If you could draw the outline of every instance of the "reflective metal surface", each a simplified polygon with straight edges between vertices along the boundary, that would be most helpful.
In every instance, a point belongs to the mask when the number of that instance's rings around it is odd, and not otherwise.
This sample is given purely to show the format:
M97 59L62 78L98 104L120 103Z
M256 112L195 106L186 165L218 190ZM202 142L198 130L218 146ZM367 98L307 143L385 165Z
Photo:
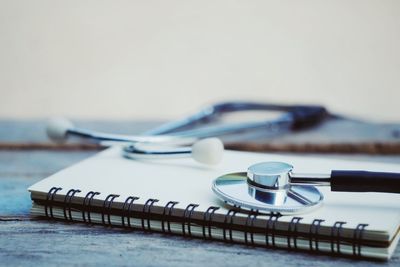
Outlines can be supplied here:
M236 133L241 134L245 131L260 129L272 130L274 128L277 130L285 130L289 131L291 126L297 121L293 113L298 110L305 111L316 109L312 106L292 106L276 105L263 103L241 102L222 102L211 106L209 106L183 119L166 123L152 130L146 132L147 135L177 135L181 137L191 137L204 138ZM219 119L225 114L236 113L242 111L268 111L266 112L277 111L284 112L281 117L271 120L262 120L254 122L228 123L216 126L210 126L209 123ZM203 127L198 128L198 127L193 128L193 126L197 126L203 123ZM321 113L326 113L326 109L321 109Z
M145 144L138 143L133 145L133 144L123 147L122 153L124 157L132 159L157 159L162 158L160 159L169 158L184 158L191 154L192 150L191 147L162 147L164 146L156 147L153 145L146 146Z
M290 175L290 183L293 184L309 185L322 186L330 186L331 182L331 174L329 173L295 173L291 172L289 175Z
M238 173L227 174L217 178L213 183L212 189L220 199L231 205L239 206L243 209L252 210L257 210L260 212L269 213L271 212L285 214L292 214L308 212L320 206L323 200L323 195L314 186L300 185L291 185L284 189L270 189L257 187L249 183L247 173L242 172Z
M247 177L254 186L270 189L287 189L289 185L289 174L293 168L293 166L286 163L280 162L262 162L250 166L247 171Z
M205 108L196 113L189 116L183 119L167 123L147 132L146 135L174 135L182 137L189 137L204 138L224 135L229 134L242 134L246 131L250 131L260 129L266 130L265 133L270 132L275 132L288 131L318 124L328 116L327 110L323 106L301 105L277 105L264 103L242 102L222 102ZM284 112L281 116L272 120L263 120L252 122L228 123L217 126L210 125L210 122L217 121L224 115L241 112L243 111L253 111ZM192 126L198 126L201 124L209 126L197 128Z

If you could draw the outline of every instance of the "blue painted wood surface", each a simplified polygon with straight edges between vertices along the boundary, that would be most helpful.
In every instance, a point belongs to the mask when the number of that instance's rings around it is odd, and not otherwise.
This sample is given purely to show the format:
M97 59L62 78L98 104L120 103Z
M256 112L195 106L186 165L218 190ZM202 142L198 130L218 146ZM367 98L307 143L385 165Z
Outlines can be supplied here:
M0 266L61 266L65 265L90 266L129 266L246 266L250 265L259 266L370 266L400 266L400 252L398 247L393 258L388 262L378 262L363 261L288 251L246 247L241 245L228 245L224 243L189 239L173 236L136 231L132 232L115 228L110 228L72 223L54 222L31 217L29 213L31 202L27 187L33 183L61 169L92 155L96 151L42 151L34 150L18 151L0 150ZM34 129L29 130L25 123L14 123L12 131L20 139L29 140L30 134L38 136ZM336 157L400 163L400 156L337 156ZM0 141L13 139L0 135ZM2 134L8 134L4 130Z

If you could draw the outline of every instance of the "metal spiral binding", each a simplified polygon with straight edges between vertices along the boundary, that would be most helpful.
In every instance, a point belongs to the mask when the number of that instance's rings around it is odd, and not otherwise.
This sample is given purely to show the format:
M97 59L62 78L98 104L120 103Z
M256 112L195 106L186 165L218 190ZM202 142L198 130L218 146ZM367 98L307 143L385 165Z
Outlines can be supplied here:
M219 207L211 206L205 211L203 218L203 229L202 227L203 233L203 238L206 239L207 239L205 227L206 222L207 222L208 232L209 239L212 239L211 229L211 225L212 219L213 216L216 211L216 210L220 209Z
M360 257L361 255L361 242L364 230L368 225L369 224L358 224L355 230L354 229L353 242L353 256L358 257L356 256Z
M255 211L255 213L252 209L251 212L248 216L246 220L245 228L244 232L245 242L246 245L250 245L248 243L248 232L251 232L250 233L251 246L252 244L254 247L254 233L253 229L254 225L254 221L256 218L258 214L258 211ZM249 231L248 230L249 228Z
M54 219L53 212L53 206L54 198L57 192L63 189L60 187L52 187L48 192L46 197L45 208L45 213L46 217L48 217ZM50 211L50 215L49 217L48 209L48 207Z
M269 241L269 232L271 232L272 243L272 247L274 247L276 246L275 241L276 221L277 222L280 216L280 215L275 214L271 214L266 224L265 235L266 233L266 246L268 247L270 246Z
M318 252L319 250L319 245L318 247L319 240L318 235L319 237L319 230L322 222L326 221L325 220L317 219L315 219L310 226L309 235L310 233L309 244L310 251L312 251L314 250L313 243L314 240L315 244L315 251Z
M76 193L82 192L78 189L70 189L67 193L64 198L64 204L65 204L63 209L64 217L66 221L73 221L71 210L71 203L72 199ZM69 219L67 216L67 208L68 210Z
M188 225L188 233L190 237L191 235L191 217L194 210L194 209L198 207L200 205L194 204L189 204L184 211L183 219L182 224L182 230L183 236L186 236L186 232L185 227L186 221Z
M330 239L330 252L334 254L341 254L341 242L343 226L347 223L343 221L336 221L331 228ZM272 213L267 220L265 228L265 243L266 247L276 247L275 239L277 232L276 225L281 215ZM233 234L235 216L240 212L235 208L227 211L224 217L223 228L223 241L234 243ZM309 250L312 252L320 252L319 245L320 232L321 224L325 221L320 219L316 219L312 221L309 230ZM131 223L133 208L138 197L128 196L123 204L121 219L122 227L134 229ZM293 217L290 222L287 231L287 247L290 249L298 249L297 239L299 235L298 226L303 218L301 217ZM204 239L213 239L212 233L213 217L215 213L221 207L210 206L203 215L203 219L202 234ZM247 215L244 231L244 241L246 245L255 245L254 238L254 225L258 215L258 211L253 211ZM174 201L170 201L164 206L161 218L161 227L163 233L172 233L171 228L171 219L175 206L180 202ZM182 236L192 236L191 228L192 224L192 217L195 210L199 205L195 204L190 204L184 209L182 220ZM113 201L120 195L113 194L109 194L103 202L101 212L102 224L107 226L112 226L111 217ZM361 249L364 231L368 224L358 224L353 233L352 251L353 257L361 257ZM82 218L84 223L92 223L91 216L91 209L93 200L100 192L89 191L83 199L82 208ZM64 195L63 206L63 216L66 221L73 221L72 212L72 201L76 194L82 192L78 189L71 189ZM141 228L145 231L151 231L151 210L154 204L160 200L154 199L148 199L145 203L142 210ZM46 217L54 219L53 209L56 195L63 188L59 187L53 187L48 191L44 208ZM147 219L147 228L145 222Z
M166 216L171 217L172 211L175 205L176 205L180 202L174 201L169 201L164 207L163 211L162 220L162 232L165 233L166 233L165 228L165 222L167 222L167 225L168 233L171 233L170 220L166 220ZM167 211L168 209L168 213Z
M230 209L225 216L224 221L224 226L230 225L229 226L229 241L232 242L233 242L232 231L233 220L238 211L233 209ZM227 241L226 235L226 231L227 227L224 227L223 231L223 235L224 241Z
M145 203L142 210L143 216L141 221L142 225L142 230L146 231L146 230L150 231L151 230L150 219L150 215L151 209L154 204L155 203L159 201L160 200L154 199L148 199ZM145 227L145 221L144 223L145 218L143 217L147 217L147 230ZM147 216L144 215L146 214Z
M343 225L347 223L342 221L338 221L336 222L335 222L331 230L331 252L334 253L335 253L335 241L336 243L336 253L339 254L341 253L340 248L340 238Z
M120 196L115 194L111 194L107 196L103 203L102 211L101 213L102 217L102 221L103 225L107 226L106 222L105 221L105 213L107 209L107 217L108 225L111 226L111 211L112 204L115 198L119 197Z
M127 220L127 227L133 229L133 228L131 225L131 220L130 222L131 216L131 208L133 205L133 203L134 201L140 199L137 197L129 196L125 201L122 208L122 212L121 219L122 227L126 227L125 222L125 216Z
M92 199L93 201L94 196L99 195L101 194L98 192L91 191L87 193L83 201L82 218L85 223L92 223L91 220L91 213L90 208L92 204ZM88 220L86 220L85 211L87 208Z
M297 242L298 230L298 226L299 222L304 218L300 217L293 217L290 222L288 229L287 244L289 249L292 249L291 244L291 237L293 237L293 244L295 249L297 249Z

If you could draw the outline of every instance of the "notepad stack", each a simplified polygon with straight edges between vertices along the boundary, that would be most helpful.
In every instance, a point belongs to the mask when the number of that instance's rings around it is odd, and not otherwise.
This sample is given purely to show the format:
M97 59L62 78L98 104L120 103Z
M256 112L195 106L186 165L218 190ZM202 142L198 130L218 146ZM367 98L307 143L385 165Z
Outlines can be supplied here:
M228 206L216 198L211 189L212 180L225 173L244 171L252 164L264 161L280 161L293 163L297 172L329 173L331 169L364 169L378 171L391 171L400 172L400 166L395 165L365 162L352 162L329 159L243 152L226 151L222 164L214 168L204 167L188 159L175 159L159 161L134 161L121 157L120 148L111 148L77 164L61 171L35 184L29 188L33 202L32 215L80 223L95 224L175 234L199 238L258 246L310 251L317 253L331 253L342 256L365 257L388 260L395 249L399 239L400 213L400 197L396 194L374 193L344 193L330 192L329 188L322 188L324 203L321 208L309 213L292 216L285 216L248 212Z

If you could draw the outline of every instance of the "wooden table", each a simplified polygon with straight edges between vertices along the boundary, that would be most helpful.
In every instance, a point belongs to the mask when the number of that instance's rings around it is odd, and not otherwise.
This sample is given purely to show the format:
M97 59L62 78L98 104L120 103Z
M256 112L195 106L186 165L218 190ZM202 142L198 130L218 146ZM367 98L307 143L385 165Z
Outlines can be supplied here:
M296 266L300 265L315 266L347 265L356 266L400 266L400 248L396 250L395 254L389 262L358 261L350 259L281 250L258 248L251 248L241 245L228 245L224 243L190 239L153 233L131 232L122 229L99 226L90 226L74 223L73 224L43 220L31 217L29 213L31 202L27 187L32 184L61 169L97 153L95 150L41 150L29 149L28 143L46 142L43 130L43 121L0 121L0 143L26 144L23 149L11 149L4 146L0 151L0 265L4 266L59 265L109 265L170 266L182 265L187 266L242 266L246 265L261 266ZM137 123L123 124L115 122L85 122L88 126L119 131L139 132L155 123ZM330 155L343 158L400 163L400 155L381 156L341 155ZM125 125L123 129L119 125Z

